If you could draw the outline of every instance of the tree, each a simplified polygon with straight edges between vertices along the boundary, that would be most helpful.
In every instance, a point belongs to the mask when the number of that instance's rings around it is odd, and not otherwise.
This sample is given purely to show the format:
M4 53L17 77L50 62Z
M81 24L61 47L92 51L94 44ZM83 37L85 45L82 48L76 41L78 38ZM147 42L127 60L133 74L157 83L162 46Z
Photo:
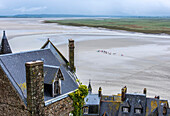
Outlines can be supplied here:
M73 104L74 110L72 112L73 116L82 116L83 112L83 108L82 110L84 103L84 99L88 94L88 89L86 85L84 85L80 84L77 90L74 92L68 95L73 99Z

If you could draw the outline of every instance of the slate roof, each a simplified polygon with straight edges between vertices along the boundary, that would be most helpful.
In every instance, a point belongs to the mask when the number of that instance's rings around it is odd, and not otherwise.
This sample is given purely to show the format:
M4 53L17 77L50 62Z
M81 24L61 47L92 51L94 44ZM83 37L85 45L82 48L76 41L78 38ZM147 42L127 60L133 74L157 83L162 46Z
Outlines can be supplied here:
M53 81L57 74L60 69L60 67L58 66L44 65L44 83L48 84L52 84Z
M88 105L86 106L91 105L99 105L100 103L100 96L99 98L98 94L89 94L85 97L84 101L85 99L85 106Z
M54 45L49 39L48 39L46 43L41 47L41 49L50 48L53 53L57 58L60 62L61 64L65 64L70 63L68 61L61 53Z
M149 110L145 113L152 115L151 114L157 113L155 112L162 113L161 108L161 104L164 103L168 104L168 101L167 100L163 100L154 98L146 98L147 102L147 106L145 107ZM157 110L159 111L156 111Z
M128 116L132 116L136 115L136 113L133 111L137 108L142 107L142 114L138 114L140 116L145 116L146 110L146 95L144 94L132 94L126 93L125 98L125 100L120 106L119 115L122 115L126 113L122 112L122 107L124 107L125 103L126 101L127 103L126 99L127 101L127 98L130 106L130 112L125 114L128 114Z
M138 94L136 93L132 94L126 93L125 96L125 101L121 101L121 94L115 95L110 96L104 95L101 96L99 104L100 110L99 116L103 116L104 114L110 116L158 116L156 115L162 116L163 114L163 107L166 103L167 107L167 114L164 116L169 116L170 112L170 109L168 104L168 100L164 100L155 98L147 98L145 94ZM97 94L89 94L85 99L85 103L87 103L83 106L89 106L93 104L94 104L94 99L98 98ZM122 109L124 107L128 108L131 110L128 112L123 112ZM137 113L135 113L135 109L141 109L142 113L141 114ZM94 114L83 114L86 116L86 115L89 116Z
M5 54L12 53L12 51L9 44L6 36L5 31L3 31L3 35L0 47L0 54Z
M104 112L105 113L109 116L118 116L119 107L121 102L112 102L108 101L110 102L106 101L107 102L102 101L100 105L100 116L103 116Z
M60 66L60 68L63 74L64 78L65 79L61 81L61 88L62 94L69 93L67 92L73 91L78 88L78 85L73 78L62 64L61 66L59 61L50 49L42 49L40 50L31 51L25 52L12 54L8 54L0 55L0 64L2 68L7 75L9 79L18 92L25 103L26 103L27 94L26 89L26 88L23 90L21 90L21 86L26 83L26 78L25 63L31 61L42 60L44 63L44 65ZM52 99L54 97L49 96L48 92L47 94L46 92L44 97L45 101Z

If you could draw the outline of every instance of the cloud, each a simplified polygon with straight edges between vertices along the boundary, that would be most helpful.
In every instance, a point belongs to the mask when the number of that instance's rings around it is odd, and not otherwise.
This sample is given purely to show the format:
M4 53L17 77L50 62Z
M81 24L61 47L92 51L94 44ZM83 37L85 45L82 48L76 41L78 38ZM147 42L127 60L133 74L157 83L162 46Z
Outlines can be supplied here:
M28 14L26 13L53 14L71 14L100 15L137 15L137 16L141 15L152 16L150 15L159 16L170 16L170 0L0 0L0 15L5 14L18 14L23 13ZM2 7L6 7L4 8L2 10Z
M48 7L45 6L41 7L33 7L29 8L23 7L15 9L13 10L24 13L28 12L41 11L47 8Z

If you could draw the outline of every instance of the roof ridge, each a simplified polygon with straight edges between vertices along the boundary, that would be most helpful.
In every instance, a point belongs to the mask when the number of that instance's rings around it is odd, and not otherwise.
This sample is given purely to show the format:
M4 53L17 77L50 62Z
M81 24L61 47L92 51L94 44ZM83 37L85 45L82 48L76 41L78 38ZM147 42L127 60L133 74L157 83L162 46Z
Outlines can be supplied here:
M35 52L40 51L46 51L47 50L52 51L48 48L44 48L46 49L33 50L29 51L17 52L18 53L5 54L0 55L0 57L4 56L15 55L27 53Z

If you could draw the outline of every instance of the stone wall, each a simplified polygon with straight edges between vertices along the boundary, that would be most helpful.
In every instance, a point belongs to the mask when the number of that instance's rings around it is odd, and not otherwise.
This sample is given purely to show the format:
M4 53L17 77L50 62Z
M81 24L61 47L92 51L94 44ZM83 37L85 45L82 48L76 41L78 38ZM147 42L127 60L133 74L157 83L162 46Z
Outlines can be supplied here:
M15 89L12 85L11 83L4 72L3 71L1 67L0 68L0 115L7 116L29 116L30 114L26 108L25 104L24 103Z
M73 104L73 100L69 97L66 98L61 100L49 105L46 107L45 108L45 115L48 116L69 116L69 113L73 110L74 110Z
M1 67L0 68L0 115L5 116L30 116L31 114L28 110L28 109L20 97L18 93L13 86L6 75L3 71ZM45 115L48 116L68 116L71 111L74 110L73 105L73 100L69 97L66 98L61 100L42 108L41 110L45 110Z

